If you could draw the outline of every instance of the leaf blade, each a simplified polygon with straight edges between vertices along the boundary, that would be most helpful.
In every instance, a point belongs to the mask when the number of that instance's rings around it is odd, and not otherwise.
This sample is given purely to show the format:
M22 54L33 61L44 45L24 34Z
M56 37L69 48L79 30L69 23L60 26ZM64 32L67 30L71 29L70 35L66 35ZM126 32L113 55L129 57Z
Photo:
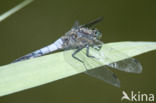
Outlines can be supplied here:
M58 52L60 53L56 53L41 57L25 61L7 65L3 66L0 67L0 78L1 76L0 83L0 96L2 96L6 95L20 91L27 89L45 84L51 82L64 78L81 73L85 71L83 67L81 65L80 68L82 69L75 70L71 65L66 62L63 56L63 52ZM129 57L134 57L134 56L154 50L156 50L156 42L117 42L113 43L109 43L104 45L110 46L129 55ZM114 63L122 59L121 58L117 58L119 59L114 59ZM94 68L90 68L88 69L92 69ZM110 57L112 56L111 54Z

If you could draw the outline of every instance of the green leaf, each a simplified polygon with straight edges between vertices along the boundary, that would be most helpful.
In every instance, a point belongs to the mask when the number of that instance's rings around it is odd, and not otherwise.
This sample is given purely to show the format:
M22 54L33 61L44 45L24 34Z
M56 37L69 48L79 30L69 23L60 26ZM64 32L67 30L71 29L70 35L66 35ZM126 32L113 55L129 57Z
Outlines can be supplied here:
M64 58L64 52L58 52L60 53L56 53L40 57L21 62L10 64L3 66L0 67L0 96L8 95L9 94L24 90L30 88L45 84L51 82L64 78L84 72L85 70L83 66L79 66L79 67L80 68L76 69L69 64ZM109 46L123 53L124 53L130 57L134 57L134 56L154 50L156 50L156 42L117 42L113 43L104 44L103 47L104 48L105 46ZM111 58L112 58L112 61L107 60L109 61L102 62L104 63L99 65L102 66L109 63L116 62L127 58L125 57L120 56L116 57L112 57L117 54L115 52L111 52L106 55ZM72 50L68 51L64 51L67 52L71 53L74 51ZM99 52L105 52L105 49L103 49ZM89 58L85 58L86 62L88 59ZM88 69L92 69L94 68L90 68Z

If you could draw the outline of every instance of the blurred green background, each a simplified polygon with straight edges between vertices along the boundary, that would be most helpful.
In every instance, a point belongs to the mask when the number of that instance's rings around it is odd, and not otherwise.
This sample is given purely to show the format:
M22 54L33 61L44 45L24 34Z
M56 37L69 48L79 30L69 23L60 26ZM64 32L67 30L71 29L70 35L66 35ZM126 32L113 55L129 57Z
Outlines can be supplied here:
M100 16L104 16L104 20L96 26L103 34L103 42L130 41L156 41L156 1L152 0L86 0L37 0L0 23L0 65L3 65L9 63L15 59L28 53L47 45L53 42L61 36L71 28L75 20L79 20L81 24L86 23ZM51 83L38 87L27 90L6 96L0 98L0 103L61 103L59 102L68 103L120 103L122 95L122 90L125 90L129 95L132 90L137 93L139 91L142 93L152 93L156 95L156 74L156 51L155 51L135 57L142 63L144 69L141 74L131 74L119 71L113 70L117 75L120 79L121 83L121 88L117 88L110 85L99 80L90 77L84 74L81 74L67 78ZM24 0L0 0L0 15L13 7ZM123 102L127 102L126 100Z

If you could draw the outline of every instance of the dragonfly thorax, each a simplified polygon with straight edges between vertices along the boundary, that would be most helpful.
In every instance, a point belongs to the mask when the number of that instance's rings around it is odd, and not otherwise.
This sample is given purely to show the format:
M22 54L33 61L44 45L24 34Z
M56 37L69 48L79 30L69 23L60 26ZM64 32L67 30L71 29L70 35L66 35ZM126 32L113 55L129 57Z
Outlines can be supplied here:
M79 26L78 28L73 28L69 31L61 38L63 42L63 47L66 48L72 48L70 49L77 48L82 48L86 46L87 45L88 45L92 46L97 44L96 41L97 41L101 38L102 34L103 33L101 33L96 29L91 29Z

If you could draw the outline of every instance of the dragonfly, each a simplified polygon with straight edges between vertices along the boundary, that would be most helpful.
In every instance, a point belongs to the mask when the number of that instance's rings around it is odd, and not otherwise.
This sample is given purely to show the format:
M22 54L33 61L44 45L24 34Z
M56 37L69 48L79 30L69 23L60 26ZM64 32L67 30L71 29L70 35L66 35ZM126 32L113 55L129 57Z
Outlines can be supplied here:
M101 21L102 21L103 17L100 17L86 24L80 25L78 21L76 21L72 28L61 37L53 43L49 45L35 51L19 58L13 61L12 63L14 63L26 60L33 58L39 57L58 50L74 50L74 52L70 55L68 55L64 54L68 57L66 58L71 57L78 62L84 65L85 69L86 69L84 73L85 73L90 76L104 81L114 86L119 87L120 87L120 81L118 78L108 67L111 68L117 69L121 71L129 72L134 73L141 73L142 69L142 65L136 59L132 58L130 58L125 54L111 47L106 47L105 52L102 52L102 54L99 54L100 51L103 46L104 43L100 40L102 38L102 34L96 27L95 29L95 25ZM119 55L114 55L117 56L122 56L120 55L127 57L127 59L126 59L103 66L101 68L97 68L90 70L88 70L88 67L91 63L86 64L85 61L78 57L77 58L77 54L81 52L82 53L88 58L92 58L96 63L98 60L96 61L97 57L93 55L90 54L90 50L91 48L95 50L101 59L107 59L111 60L111 58L109 57L107 57L107 53L112 52L112 51L117 53ZM87 50L86 51L85 53L83 49Z

